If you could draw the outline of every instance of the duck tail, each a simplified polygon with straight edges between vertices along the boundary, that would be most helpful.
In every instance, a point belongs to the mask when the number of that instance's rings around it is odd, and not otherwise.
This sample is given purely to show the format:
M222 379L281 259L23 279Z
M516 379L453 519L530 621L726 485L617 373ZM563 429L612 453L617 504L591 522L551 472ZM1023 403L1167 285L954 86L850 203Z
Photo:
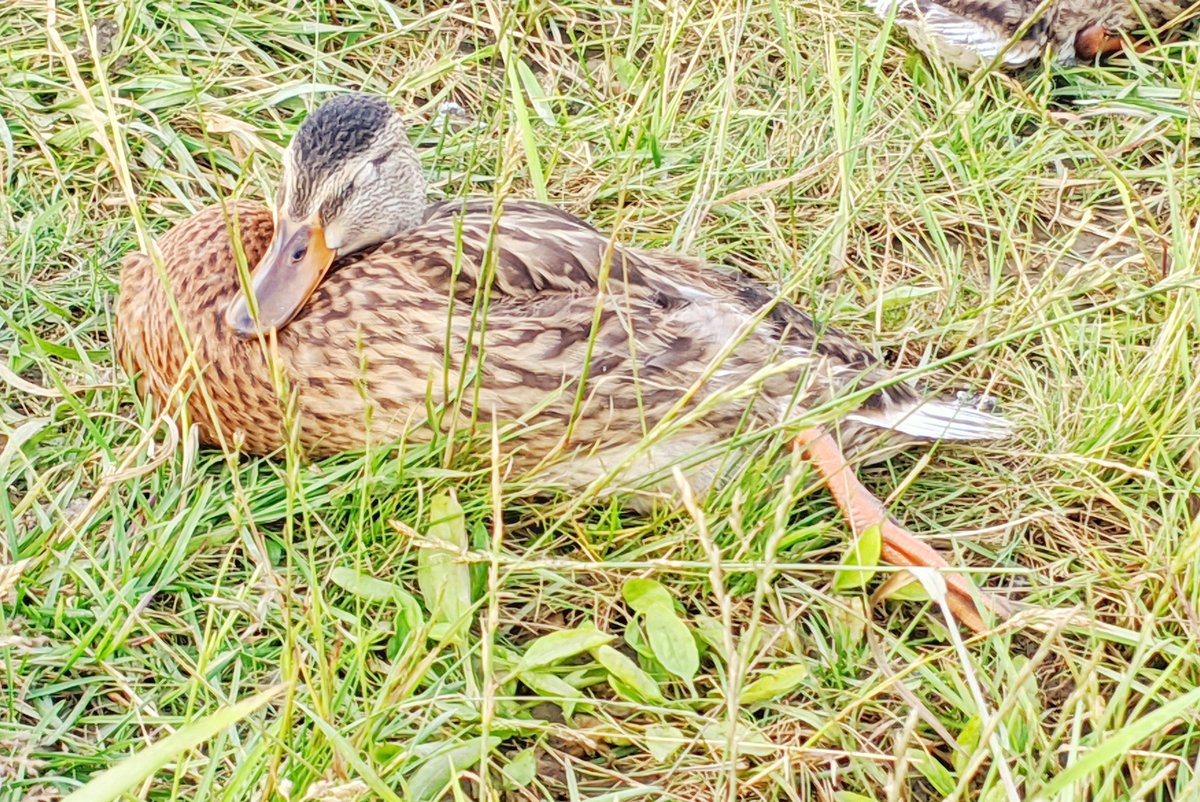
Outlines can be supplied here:
M850 420L876 427L893 430L909 436L925 440L955 440L964 441L1005 439L1013 433L1014 427L1012 423L999 415L981 410L968 402L935 399L922 402L918 405L886 408L882 410L860 411L847 416Z

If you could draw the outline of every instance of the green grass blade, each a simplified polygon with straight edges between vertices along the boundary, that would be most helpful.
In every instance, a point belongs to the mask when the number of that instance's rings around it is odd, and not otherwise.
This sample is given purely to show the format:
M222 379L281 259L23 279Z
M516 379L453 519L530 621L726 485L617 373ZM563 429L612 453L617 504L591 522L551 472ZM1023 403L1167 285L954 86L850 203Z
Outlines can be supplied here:
M66 798L63 802L111 802L141 783L171 761L260 709L281 693L287 685L278 685L234 704L223 708L188 725L101 773Z
M1069 766L1046 785L1041 792L1034 796L1035 800L1052 800L1069 789L1071 785L1087 777L1096 775L1105 765L1127 754L1134 746L1150 737L1173 721L1200 704L1200 688L1196 688L1188 693L1175 699L1150 713L1119 729L1081 758Z

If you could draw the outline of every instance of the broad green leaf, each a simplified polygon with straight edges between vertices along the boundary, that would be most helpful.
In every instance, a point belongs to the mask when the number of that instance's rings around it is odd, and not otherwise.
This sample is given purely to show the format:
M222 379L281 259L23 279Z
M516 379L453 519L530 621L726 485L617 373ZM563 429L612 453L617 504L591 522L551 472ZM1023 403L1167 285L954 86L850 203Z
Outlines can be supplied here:
M657 684L652 678L627 656L606 645L598 648L595 652L595 656L608 672L638 696L648 701L661 702L665 701Z
M625 90L630 91L638 84L639 71L633 63L620 55L614 55L612 59L613 68L617 78Z
M777 747L760 732L740 722L736 726L735 742L739 754L758 756L766 756L774 754L778 751ZM713 751L723 755L728 745L729 728L727 723L721 722L713 722L700 729L700 739Z
M47 417L29 418L23 423L6 433L6 441L3 449L0 453L0 480L3 480L10 463L23 446L33 438L52 421Z
M671 725L660 724L648 727L645 733L645 741L646 749L660 764L666 761L685 744L685 734L679 729Z
M111 802L142 783L165 765L263 707L282 692L286 686L278 685L213 713L184 726L165 738L126 758L115 766L95 776L89 782L66 797L64 802Z
M723 657L725 653L725 631L721 622L715 618L704 615L695 616L694 622L699 638L713 649L716 654Z
M454 549L465 550L468 546L464 512L451 491L443 491L432 498L430 504L430 523L428 536L431 540L444 542Z
M699 667L699 655L695 641L687 625L676 615L673 605L669 604L657 604L648 609L644 615L648 641L657 661L670 672L686 680L694 679Z
M1030 747L1033 734L1036 730L1040 709L1037 699L1037 679L1031 671L1021 682L1017 681L1028 664L1028 658L1018 655L1013 657L1010 669L1007 697L1011 701L1016 701L1005 714L1003 719L1009 742L1009 747L1018 753L1026 753Z
M740 701L745 704L752 704L781 696L793 690L801 684L809 674L807 667L800 664L787 666L779 670L769 671L746 687L740 695Z
M847 791L836 791L833 798L835 802L875 802L874 798L853 792Z
M646 636L642 628L642 616L635 613L629 620L624 630L623 641L642 658L653 659L654 653L647 641Z
M520 655L502 644L498 643L493 646L493 651L497 664L502 664L509 667L515 666L519 660Z
M521 672L546 666L594 649L613 640L613 636L597 630L594 625L588 624L574 629L557 631L540 637L530 643L515 670Z
M534 748L528 748L518 753L502 768L502 772L507 780L516 788L524 787L530 784L537 774L537 760Z
M921 298L939 294L943 291L939 288L930 286L897 286L884 293L881 302L883 309L887 310L906 305Z
M409 796L415 802L430 802L439 799L459 773L478 764L485 753L492 751L503 740L498 737L489 737L485 739L477 738L441 751L428 758L412 776L409 782Z
M972 753L978 748L982 727L982 720L976 716L969 719L959 733L958 738L962 750L955 750L953 757L956 771L962 773L971 759Z
M1108 763L1125 757L1129 750L1193 709L1200 704L1200 688L1195 688L1189 692L1160 706L1105 737L1093 749L1085 752L1050 781L1041 792L1032 796L1034 800L1050 799L1067 790L1072 784L1085 778L1094 776Z
M467 549L467 536L463 511L451 493L443 492L433 497L430 504L431 521L427 534L428 541L442 545L419 549L418 558L418 583L433 622L441 625L432 629L435 637L460 638L469 625L471 608L470 575L468 566L457 559L458 555Z
M395 599L397 587L383 580L360 573L348 568L339 566L334 568L330 574L330 578L336 585L357 596L371 601L382 602L389 602Z
M559 705L566 716L571 716L577 703L586 701L586 697L574 686L556 675L535 671L528 671L517 675L522 682L548 701Z
M372 601L384 603L395 601L407 608L411 604L416 604L415 598L403 588L395 584L358 572L346 567L338 566L331 571L330 578L335 584L356 596Z
M903 601L926 601L930 600L930 596L922 584L915 580L887 593L887 599Z
M952 794L956 786L956 782L953 776L942 763L920 748L909 748L906 753L909 764L915 767L918 771L943 798Z
M881 527L878 525L867 528L842 558L841 565L849 567L873 566L878 564L882 544ZM834 590L843 591L860 588L866 585L875 573L874 569L837 571L832 584Z
M429 635L431 639L437 642L452 642L461 639L464 633L465 625L453 625L447 622L439 622L431 625L429 631Z
M620 698L633 703L643 704L647 702L638 691L612 674L607 675L607 681L610 686Z
M622 595L630 608L639 613L645 613L654 607L664 605L673 609L674 604L672 596L664 586L655 580L642 578L635 578L625 582L622 589Z

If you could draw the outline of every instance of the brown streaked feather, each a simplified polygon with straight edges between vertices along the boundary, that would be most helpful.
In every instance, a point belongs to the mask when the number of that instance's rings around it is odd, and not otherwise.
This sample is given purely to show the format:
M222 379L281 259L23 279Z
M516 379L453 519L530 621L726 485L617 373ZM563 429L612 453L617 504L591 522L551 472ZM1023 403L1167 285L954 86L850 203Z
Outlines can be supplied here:
M693 411L713 394L739 387L767 366L796 363L763 380L757 394L718 402L674 440L692 446L729 439L746 421L769 424L848 389L868 386L886 378L869 352L836 331L819 331L810 317L742 274L704 266L698 260L622 247L578 219L544 205L511 200L498 215L488 200L432 206L422 224L369 251L340 260L295 319L278 333L278 357L298 400L300 445L315 457L407 437L428 439L427 391L436 405L454 404L461 395L468 417L531 424L507 445L516 468L529 468L562 447L591 454L618 453L635 445L673 413ZM138 391L162 397L178 384L205 443L242 441L249 452L270 453L283 447L285 432L278 398L259 341L239 339L224 323L223 310L239 288L226 213L214 206L177 225L159 241L166 269L194 354L195 372L187 374L188 355L151 262L142 254L128 256L122 271L115 343L121 364L141 377ZM257 264L273 235L271 214L261 206L234 204L248 264ZM921 401L909 385L898 384L876 394L863 413L912 407ZM487 301L484 331L472 330L474 306ZM701 380L737 335L742 337L707 380ZM847 437L869 427L846 425ZM599 298L602 312L591 330ZM753 317L769 309L758 326Z
M1093 59L1098 53L1114 51L1121 34L1133 34L1145 28L1139 8L1151 27L1156 29L1176 20L1199 5L1195 0L1142 0L1136 4L1130 0L1054 0L1044 5L1038 0L868 0L871 6L881 18L887 18L894 8L898 26L907 31L918 47L962 70L970 71L999 57L1001 68L1019 68L1038 60L1047 49L1055 61L1066 63ZM1103 52L1083 46L1099 31L1109 32L1111 40ZM1023 29L1018 41L1012 39Z

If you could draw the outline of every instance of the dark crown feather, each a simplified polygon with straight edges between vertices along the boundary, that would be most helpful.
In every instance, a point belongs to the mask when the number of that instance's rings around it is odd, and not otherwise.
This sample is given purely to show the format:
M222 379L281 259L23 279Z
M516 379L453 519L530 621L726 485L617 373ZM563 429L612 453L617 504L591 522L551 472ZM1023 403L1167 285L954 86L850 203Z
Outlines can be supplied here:
M295 136L292 145L292 159L297 178L290 204L294 213L306 209L313 188L322 184L338 165L363 152L384 128L394 112L388 102L382 98L368 94L354 93L338 96L322 104L305 119Z

